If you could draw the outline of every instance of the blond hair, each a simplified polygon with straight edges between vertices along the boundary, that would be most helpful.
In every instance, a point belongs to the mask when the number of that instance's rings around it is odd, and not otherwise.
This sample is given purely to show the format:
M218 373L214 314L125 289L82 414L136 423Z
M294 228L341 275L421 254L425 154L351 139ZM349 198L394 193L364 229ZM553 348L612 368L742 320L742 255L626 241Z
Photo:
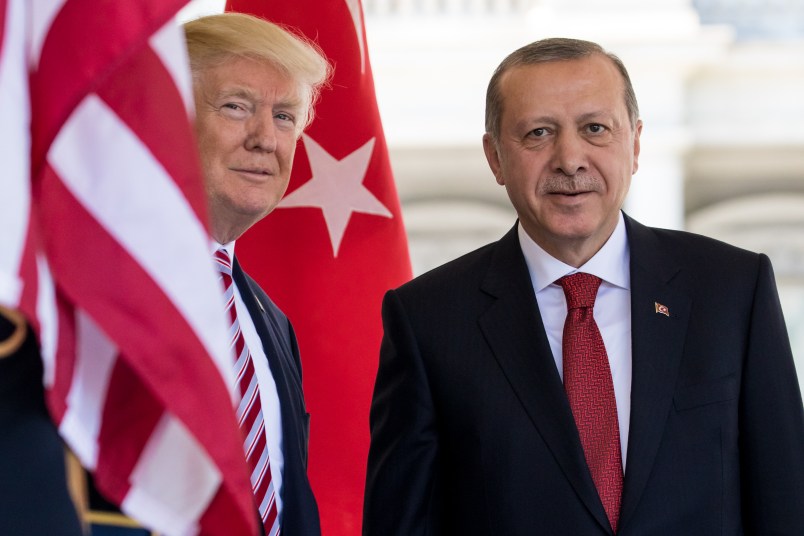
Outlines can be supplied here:
M216 66L233 58L243 57L267 62L297 82L301 96L305 105L299 133L313 121L314 105L318 99L322 87L328 82L332 69L320 49L314 42L258 17L240 13L224 13L202 17L188 22L183 25L194 82L198 83L199 77L206 68Z

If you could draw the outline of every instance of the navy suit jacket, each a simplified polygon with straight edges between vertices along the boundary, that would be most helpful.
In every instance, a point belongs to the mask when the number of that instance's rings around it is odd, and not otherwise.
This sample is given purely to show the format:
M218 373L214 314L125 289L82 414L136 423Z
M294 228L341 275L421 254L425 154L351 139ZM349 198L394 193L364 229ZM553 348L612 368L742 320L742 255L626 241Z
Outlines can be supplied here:
M469 535L612 535L612 531L590 475L566 396L548 342L515 228L502 239L432 271L387 294L383 304L384 337L371 412L371 432L363 531L368 536L456 534ZM626 217L630 253L633 379L631 393L631 421L618 534L623 536L804 535L804 410L769 258L689 233L648 228ZM669 316L655 312L657 302L668 307Z
M280 402L282 419L282 440L284 460L282 495L283 502L282 529L283 536L320 536L320 527L318 508L307 477L307 463L309 432L309 415L306 411L303 396L301 366L296 338L289 320L252 278L244 272L235 257L233 265L233 279L249 312L262 343L277 390Z

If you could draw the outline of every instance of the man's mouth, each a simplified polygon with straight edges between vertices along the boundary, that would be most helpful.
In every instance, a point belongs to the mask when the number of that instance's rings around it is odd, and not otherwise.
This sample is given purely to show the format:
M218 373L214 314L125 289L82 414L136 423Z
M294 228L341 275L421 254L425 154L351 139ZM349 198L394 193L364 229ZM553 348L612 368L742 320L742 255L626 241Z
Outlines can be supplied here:
M583 190L581 191L561 191L549 192L553 195L558 195L574 197L591 192L588 190Z
M271 171L265 168L231 168L232 171L243 174L247 175L258 176L270 176L274 174Z

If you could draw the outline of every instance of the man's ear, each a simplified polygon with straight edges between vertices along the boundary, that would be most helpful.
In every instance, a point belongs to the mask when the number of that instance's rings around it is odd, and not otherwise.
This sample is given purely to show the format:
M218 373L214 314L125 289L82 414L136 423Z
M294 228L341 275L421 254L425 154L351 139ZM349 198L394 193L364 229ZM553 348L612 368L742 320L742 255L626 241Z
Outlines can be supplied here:
M633 158L632 169L632 175L636 173L638 169L638 159L640 152L640 137L643 125L643 121L638 120L636 124L634 136Z
M486 158L491 170L495 177L498 184L503 185L505 183L501 168L497 145L493 140L489 133L485 133L483 136L483 147Z

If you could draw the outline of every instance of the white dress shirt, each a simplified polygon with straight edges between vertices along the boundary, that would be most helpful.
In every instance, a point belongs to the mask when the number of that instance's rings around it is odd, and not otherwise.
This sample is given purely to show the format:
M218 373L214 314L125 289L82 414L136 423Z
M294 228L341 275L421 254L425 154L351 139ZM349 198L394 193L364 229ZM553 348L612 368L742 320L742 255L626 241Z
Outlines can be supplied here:
M595 320L601 333L611 369L619 424L623 467L625 471L630 418L630 403L632 368L629 250L623 216L621 212L618 223L611 236L601 249L586 263L578 269L563 263L548 254L526 234L521 225L518 226L519 241L526 260L539 309L557 369L563 381L563 368L562 345L564 323L567 315L567 305L563 289L556 281L566 275L578 272L590 273L602 279L593 310Z
M282 488L284 459L282 445L282 423L279 396L262 344L252 319L241 296L240 290L233 279L235 304L237 316L244 339L252 358L260 394L260 401L264 419L272 482L274 487L278 515L281 522L282 509L283 505L281 492ZM222 247L228 252L230 259L234 260L234 251L235 241L223 245L213 243L213 252Z

